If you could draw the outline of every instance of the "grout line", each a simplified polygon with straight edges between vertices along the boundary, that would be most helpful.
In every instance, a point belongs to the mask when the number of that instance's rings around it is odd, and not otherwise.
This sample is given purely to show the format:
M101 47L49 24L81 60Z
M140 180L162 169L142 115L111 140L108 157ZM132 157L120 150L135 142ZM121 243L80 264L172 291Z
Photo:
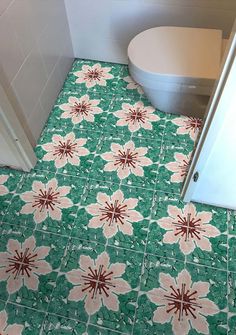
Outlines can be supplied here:
M146 241L143 256L142 265L139 283L138 289L138 293L136 303L134 317L132 328L131 335L135 335L134 333L134 329L137 315L138 305L138 300L140 295L141 289L142 279L145 269L144 262L145 264L145 258L147 254L147 248L150 230L151 220L152 215L155 204L155 198L156 190L153 191L152 205L150 213L150 218L148 226L147 231ZM159 164L158 167L155 182L155 186L157 181L158 176ZM163 143L164 133L163 133L161 141L161 149Z
M227 288L227 334L229 334L229 298L230 294L229 281L229 226L231 217L230 213L231 214L229 210L227 210L227 284L226 282Z
M86 323L85 322L78 319L69 317L59 314L49 312L51 313L47 313L50 315L62 318L62 319L74 321L78 323L80 323L86 325ZM46 314L47 312L43 310L39 310L35 308L24 305L21 305L17 303L13 302L8 302L11 304L16 306L20 308L24 308L37 312ZM96 327L100 329L111 330L111 329L104 326L101 326L97 324L89 324ZM127 333L122 332L115 330L113 331L117 333L117 334L128 335ZM1 300L0 301L4 302L5 301ZM43 322L42 325L44 322L43 320ZM40 331L41 333L41 328Z
M187 264L190 264L198 267L204 267L218 271L227 272L227 270L228 269L218 268L216 267L203 264L191 262L192 261L186 261ZM111 244L108 243L107 246L113 248L119 249L127 251L130 251L131 253L142 254L145 252L119 246L115 246ZM181 263L184 263L185 261L172 257L160 256L156 254L148 252L146 252L146 255L148 255L159 258L169 260L174 260ZM71 235L71 238L75 239L75 240L84 242L88 243L90 241L99 245L103 246L106 244L101 243L96 240L86 239L85 238L73 237ZM39 229L36 229L37 232L41 232L41 233L53 235L62 237L66 237L70 239L70 235L65 235L57 233ZM148 217L144 219L150 221L150 223L154 220L149 220ZM11 225L15 226L6 222L2 222L2 223L10 225ZM64 272L56 271L54 272L58 272L64 274ZM236 271L228 271L229 272L236 273ZM154 202L154 197L153 200ZM80 209L82 208L81 206ZM26 226L21 226L24 227Z

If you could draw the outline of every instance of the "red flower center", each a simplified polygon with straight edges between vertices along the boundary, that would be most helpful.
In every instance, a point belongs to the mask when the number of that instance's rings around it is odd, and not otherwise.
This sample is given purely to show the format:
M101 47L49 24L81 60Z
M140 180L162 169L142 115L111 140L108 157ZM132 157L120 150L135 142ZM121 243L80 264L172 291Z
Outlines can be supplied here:
M184 161L180 163L179 166L180 171L181 175L181 177L185 177L187 175L189 167L189 161L185 160L182 160Z
M55 156L59 156L59 157L61 160L64 156L69 157L67 156L73 157L73 155L76 150L77 144L72 142L71 140L67 140L67 142L59 142L59 145L55 146L55 150L53 154Z
M135 109L129 109L130 112L129 113L126 119L126 121L134 123L136 122L140 122L145 123L145 118L147 117L146 114L147 114L146 110L143 110L139 108Z
M86 103L83 101L80 103L75 102L73 107L71 109L71 114L75 114L77 116L81 114L82 116L85 115L87 116L89 112L91 109L91 105L90 103Z
M98 269L99 270L90 268L92 267L87 268L89 269L89 273L86 275L82 275L83 280L84 278L84 283L83 283L85 287L81 290L84 291L89 291L89 293L92 293L92 299L96 298L97 294L102 294L104 293L108 298L109 294L110 287L115 287L115 285L113 285L111 281L112 281L111 274L112 276L113 272L109 272L105 270L103 270L104 265L100 265Z
M114 222L124 224L124 218L129 216L128 215L126 212L127 210L127 205L125 205L119 204L118 200L115 200L114 204L106 202L106 206L104 208L100 208L100 210L102 213L100 220L101 221L106 220L104 221L109 222L109 226Z
M29 278L33 268L37 268L34 263L36 258L37 258L37 254L32 254L29 252L29 248L26 248L24 252L18 252L18 250L15 250L15 254L12 258L8 257L9 264L8 268L5 273L11 272L15 275L15 279L16 278L20 275L24 276L26 274Z
M127 151L123 151L119 150L118 153L118 155L114 156L115 158L115 164L113 165L119 165L123 167L121 168L131 167L135 168L138 161L138 153L134 152L131 152L130 149L125 150Z
M40 211L42 211L46 208L47 211L50 207L51 210L54 210L55 205L60 203L61 202L57 199L60 197L58 197L60 193L58 192L53 191L52 188L47 189L49 190L44 190L40 189L39 194L34 196L34 204L31 206L40 208Z
M171 291L170 295L164 295L167 299L169 308L167 309L167 313L173 312L175 314L179 313L178 314L178 321L180 321L185 317L186 317L191 314L194 319L196 319L195 310L196 312L197 308L201 308L202 306L201 305L197 303L197 301L196 297L197 291L194 291L186 290L186 284L182 284L181 289L177 288L177 289L172 286L170 286Z
M173 223L176 227L176 231L175 236L180 235L185 238L185 241L189 240L189 238L197 238L199 241L201 238L201 233L205 231L201 226L200 221L201 223L201 219L199 219L191 218L191 214L189 213L188 212L187 217L185 216L181 217L180 215L176 216L178 217L178 221Z
M96 80L98 80L99 81L102 76L102 72L103 73L100 69L100 71L96 69L94 70L87 70L89 71L85 74L85 78L91 81Z
M199 130L202 126L202 120L198 118L191 117L188 117L187 121L186 119L186 129L193 129L195 131Z

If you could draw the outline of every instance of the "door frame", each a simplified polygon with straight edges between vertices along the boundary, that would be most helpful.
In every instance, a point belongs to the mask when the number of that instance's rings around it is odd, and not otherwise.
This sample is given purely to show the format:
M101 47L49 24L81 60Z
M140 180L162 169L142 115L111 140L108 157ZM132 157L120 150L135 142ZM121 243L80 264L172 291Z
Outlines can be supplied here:
M182 189L181 196L185 202L189 202L193 200L194 194L197 184L198 178L201 178L201 171L203 170L210 153L215 140L214 134L221 130L222 122L222 114L217 113L217 108L219 104L221 98L229 75L233 65L236 60L236 22L235 20L233 27L223 58L222 63L221 69L218 81L216 81L207 109L203 128L193 155L189 170Z
M0 131L9 147L12 153L16 158L19 163L19 166L10 166L28 172L36 165L37 159L32 146L12 106L4 89L0 83Z

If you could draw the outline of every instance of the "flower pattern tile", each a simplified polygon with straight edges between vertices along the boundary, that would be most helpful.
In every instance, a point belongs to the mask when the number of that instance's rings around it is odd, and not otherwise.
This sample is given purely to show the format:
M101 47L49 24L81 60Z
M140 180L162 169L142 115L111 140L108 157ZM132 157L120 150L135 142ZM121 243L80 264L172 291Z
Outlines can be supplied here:
M116 93L117 96L136 96L140 98L144 96L144 94L143 90L139 84L138 84L130 77L128 67L126 66L121 70L120 74L120 78L118 81L115 93Z
M64 334L82 334L86 335L86 324L72 319L68 319L60 316L58 315L47 314L42 329L42 335L49 335L55 334L59 335Z
M184 146L179 147L174 145L169 146L165 144L162 149L162 156L160 162L160 168L159 168L157 189L163 191L171 193L180 193L184 180L187 175L190 163L192 151L188 147Z
M0 333L20 335L60 335L64 334L91 335L234 335L236 327L236 271L235 262L236 216L234 211L196 203L182 203L180 192L202 124L202 120L189 117L166 114L152 107L141 88L130 76L126 65L80 59L76 59L52 110L35 150L38 160L34 169L28 173L1 168L0 173Z
M149 230L149 237L147 243L147 252L153 254L183 260L186 258L189 262L193 262L221 269L227 269L227 211L219 208L217 210L211 206L194 203L185 204L178 198L172 195L164 195L157 192L154 197L154 207L152 213L152 218Z
M165 143L168 143L178 145L183 145L183 143L191 148L192 148L194 143L197 139L201 129L203 125L203 120L198 118L192 117L183 116L171 114L167 116L165 130L164 135L164 139Z
M7 320L10 325L16 324L18 325L22 325L23 327L22 333L12 333L14 335L16 334L19 335L29 334L40 335L41 328L45 317L45 315L43 312L28 308L18 305L10 303L7 303L5 310L8 316L8 320ZM3 335L7 334L8 335L12 335L9 333L3 333Z
M2 168L0 172L0 223L3 219L5 214L6 214L8 207L17 188L17 187L21 182L24 178L24 174L17 171Z
M59 130L55 133L51 132L45 132L42 137L40 143L36 148L36 153L38 160L34 170L44 170L57 172L86 178L90 171L96 152L96 150L100 140L100 134L96 132L91 132L85 128L84 130L74 129L72 132L66 129Z
M84 60L79 60L74 62L72 69L69 73L64 85L64 90L68 90L74 92L80 90L84 90L88 92L94 92L105 93L110 96L115 90L123 68L123 66L105 62L103 63L96 62Z
M108 98L101 94L92 92L87 93L83 91L81 92L77 90L74 92L70 93L62 91L58 97L55 105L49 117L47 124L46 131L51 131L55 132L58 128L60 130L66 128L71 131L72 128L87 129L91 131L100 131L104 127L109 109L112 102L112 97L108 97ZM86 105L84 100L87 100ZM91 101L93 106L91 106Z
M29 174L22 186L18 188L17 192L15 195L10 208L5 217L5 221L13 224L17 226L26 226L50 232L69 236L71 231L76 213L84 191L85 180L61 174L56 175L48 172L38 171L40 172ZM32 189L33 183L40 183L45 186L52 180L56 180L58 184L58 188L64 192L69 191L70 197L62 196L59 204L56 204L52 207L58 208L57 213L61 216L60 220L57 216L54 218L54 212L50 206L47 210L47 206L43 208L44 213L42 218L42 213L39 208L35 209L33 213L31 208L35 205L31 202L25 202L20 196L27 194L33 195ZM39 213L41 219L46 218L39 222L34 219L35 213ZM31 207L29 212L23 214L25 207L27 204ZM67 204L63 204L64 199L70 199L66 200ZM52 212L52 217L50 214Z
M93 164L90 175L91 178L99 180L105 180L120 184L121 182L126 185L155 189L156 180L159 161L160 141L146 141L146 139L134 137L133 136L132 141L128 135L122 136L116 133L112 133L108 134L106 133L101 141L100 146Z
M151 138L156 140L159 139L161 140L164 133L165 126L166 114L159 111L152 107L149 101L145 98L141 98L137 96L131 97L127 92L127 95L120 97L114 99L111 106L111 110L107 118L107 124L104 130L110 131L112 128L122 134L128 134L132 135L136 137Z

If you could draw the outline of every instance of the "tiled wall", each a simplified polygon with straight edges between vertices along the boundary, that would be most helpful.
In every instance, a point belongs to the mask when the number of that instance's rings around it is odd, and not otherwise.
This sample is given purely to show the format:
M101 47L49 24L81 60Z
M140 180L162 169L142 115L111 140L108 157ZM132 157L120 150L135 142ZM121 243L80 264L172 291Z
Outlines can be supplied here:
M236 0L96 0L65 0L70 26L71 33L75 56L79 57L118 62L127 62L126 52L129 41L137 34L142 31L151 27L167 25L213 28L222 29L226 38L229 34L236 14Z
M18 114L25 128L33 134L34 140L37 140L50 112L56 97L61 88L66 75L71 65L73 58L73 53L70 35L64 3L64 0L0 0L0 82L17 103Z

